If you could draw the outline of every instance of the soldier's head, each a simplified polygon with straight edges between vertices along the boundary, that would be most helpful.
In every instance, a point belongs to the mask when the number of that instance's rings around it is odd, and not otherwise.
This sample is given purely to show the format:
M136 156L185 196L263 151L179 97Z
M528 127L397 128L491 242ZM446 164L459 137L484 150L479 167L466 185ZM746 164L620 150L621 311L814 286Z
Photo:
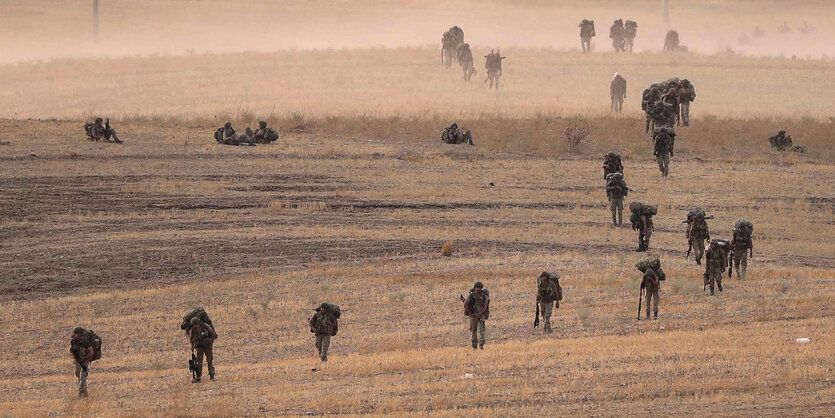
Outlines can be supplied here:
M232 127L232 126L231 122L227 122L226 124L225 122L224 128L227 129L233 128Z
M97 125L101 125L103 123L103 119L100 117L99 117L95 119L95 124Z
M267 126L267 122L262 120L258 122L261 129L265 129Z
M450 125L450 129L456 130L457 128L458 130L458 125L457 123L453 123Z
M779 136L784 136L786 135L786 131L784 130L780 130L778 133Z
M190 321L190 326L193 328L200 325L202 323L200 319L197 317L192 317Z
M623 178L623 174L619 172L615 172L617 173L613 173L613 178L619 180Z
M474 292L477 293L481 293L483 290L484 286L482 282L478 281L474 283L473 288Z
M74 328L73 333L73 339L75 339L77 340L83 337L85 330L84 328L79 326L79 327Z

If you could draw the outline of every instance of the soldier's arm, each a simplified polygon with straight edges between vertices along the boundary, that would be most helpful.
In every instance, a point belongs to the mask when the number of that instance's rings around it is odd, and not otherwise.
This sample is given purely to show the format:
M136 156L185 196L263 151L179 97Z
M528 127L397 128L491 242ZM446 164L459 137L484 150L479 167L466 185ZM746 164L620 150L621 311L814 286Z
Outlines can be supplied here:
M485 301L484 308L477 314L477 318L479 318L483 316L489 309L489 299L488 297Z
M211 325L207 324L204 324L210 333L212 337L213 340L217 338L218 336L214 329Z
M641 220L643 227L643 231L646 232L648 227L647 219L645 215L641 215Z
M472 315L473 313L470 309L471 297L472 297L470 293L464 302L465 312L468 315Z

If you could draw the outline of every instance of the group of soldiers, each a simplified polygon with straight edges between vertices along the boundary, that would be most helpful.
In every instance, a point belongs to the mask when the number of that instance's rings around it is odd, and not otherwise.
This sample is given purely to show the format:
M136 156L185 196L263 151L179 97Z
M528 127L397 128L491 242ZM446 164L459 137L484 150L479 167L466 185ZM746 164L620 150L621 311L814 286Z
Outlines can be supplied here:
M690 105L696 98L695 86L688 80L675 77L666 81L653 84L643 91L641 105L646 115L645 132L650 133L653 140L653 154L656 158L662 176L668 176L670 159L674 154L676 133L674 127L679 126L690 127Z
M778 151L785 151L787 150L800 153L805 152L805 147L793 145L793 142L791 136L787 134L785 130L780 130L776 135L769 137L769 142L772 148Z
M238 134L232 126L232 122L228 122L222 127L217 129L214 134L214 138L219 144L239 146L245 145L254 146L257 144L268 144L276 141L280 138L277 131L267 126L267 121L258 121L259 127L254 133L248 126L244 134Z
M472 51L469 44L464 41L464 32L459 26L454 26L443 33L441 40L441 62L448 69L453 63L457 63L462 69L464 81L469 82L477 72L474 66L474 59ZM483 83L488 84L488 88L495 88L497 91L499 87L499 80L502 75L502 60L507 59L501 55L500 50L494 49L488 55L484 55L486 75Z
M637 32L637 24L635 21L627 20L625 24L622 19L615 20L610 28L610 37L612 40L612 46L616 52L632 52L634 42Z
M451 125L443 129L441 133L441 141L448 144L461 144L474 145L472 135L470 131L461 129L456 122L451 124Z
M206 362L210 380L215 382L216 376L213 352L214 342L219 336L211 319L203 307L197 307L184 315L180 328L185 331L191 351L191 358L188 362L192 378L192 383L200 383L202 379L204 361ZM70 354L72 355L75 368L75 374L79 382L79 398L88 397L87 379L91 362L101 359L102 347L102 338L92 330L77 326L73 331L70 342ZM314 309L315 313L308 321L308 325L315 338L315 346L320 362L327 362L331 337L337 335L338 329L338 321L341 315L340 307L331 303L324 302Z

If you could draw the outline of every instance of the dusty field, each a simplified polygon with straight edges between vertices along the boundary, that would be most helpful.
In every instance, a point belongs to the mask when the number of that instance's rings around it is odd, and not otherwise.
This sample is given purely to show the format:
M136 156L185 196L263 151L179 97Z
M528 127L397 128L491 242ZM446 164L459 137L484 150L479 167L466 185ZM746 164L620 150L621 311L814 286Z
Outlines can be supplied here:
M738 153L702 155L684 146L673 160L671 176L662 182L640 131L610 143L608 133L624 127L610 124L580 155L505 151L499 142L473 148L443 146L418 123L387 137L381 122L321 120L306 132L287 132L277 146L225 147L206 141L213 124L167 122L159 132L153 122L138 118L124 125L125 146L86 143L78 121L2 121L5 145L0 148L2 267L0 349L0 409L10 415L254 415L323 413L458 414L465 408L484 415L595 414L830 415L833 407L833 271L835 267L835 167L814 155L780 155L763 148L761 142L740 142ZM636 322L635 234L627 228L612 228L601 182L599 147L626 149L626 176L634 198L660 204L652 246L667 269L659 321ZM700 290L702 268L684 259L684 213L696 205L718 216L710 224L713 236L728 236L735 220L745 218L755 222L755 253L747 279L726 280L726 291L713 299ZM186 364L188 346L177 325L182 313L197 303L205 306L217 324L218 382L190 385ZM66 345L70 330L79 323L97 329L106 341L105 357L91 367L90 399L78 402ZM313 342L304 322L320 299L336 302L346 311L326 369L312 374ZM487 351L472 354L458 298L476 280L485 281L493 296ZM560 272L567 299L555 314L556 334L545 338L532 330L535 275L544 268ZM738 131L747 121L695 121L687 141L707 141L703 125L720 134ZM439 247L447 239L455 239L455 255L442 258ZM832 124L822 123L814 128L825 138ZM795 337L812 337L811 345L796 345ZM624 119L634 130L641 121Z

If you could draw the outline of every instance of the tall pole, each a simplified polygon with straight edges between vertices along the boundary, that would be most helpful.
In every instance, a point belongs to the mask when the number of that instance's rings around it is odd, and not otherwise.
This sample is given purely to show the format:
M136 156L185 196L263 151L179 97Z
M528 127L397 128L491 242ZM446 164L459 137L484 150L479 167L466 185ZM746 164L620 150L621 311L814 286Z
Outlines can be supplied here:
M669 0L663 0L663 6L664 8L663 13L664 21L665 23L669 23Z
M99 0L93 0L93 36L94 42L98 42L99 24Z

